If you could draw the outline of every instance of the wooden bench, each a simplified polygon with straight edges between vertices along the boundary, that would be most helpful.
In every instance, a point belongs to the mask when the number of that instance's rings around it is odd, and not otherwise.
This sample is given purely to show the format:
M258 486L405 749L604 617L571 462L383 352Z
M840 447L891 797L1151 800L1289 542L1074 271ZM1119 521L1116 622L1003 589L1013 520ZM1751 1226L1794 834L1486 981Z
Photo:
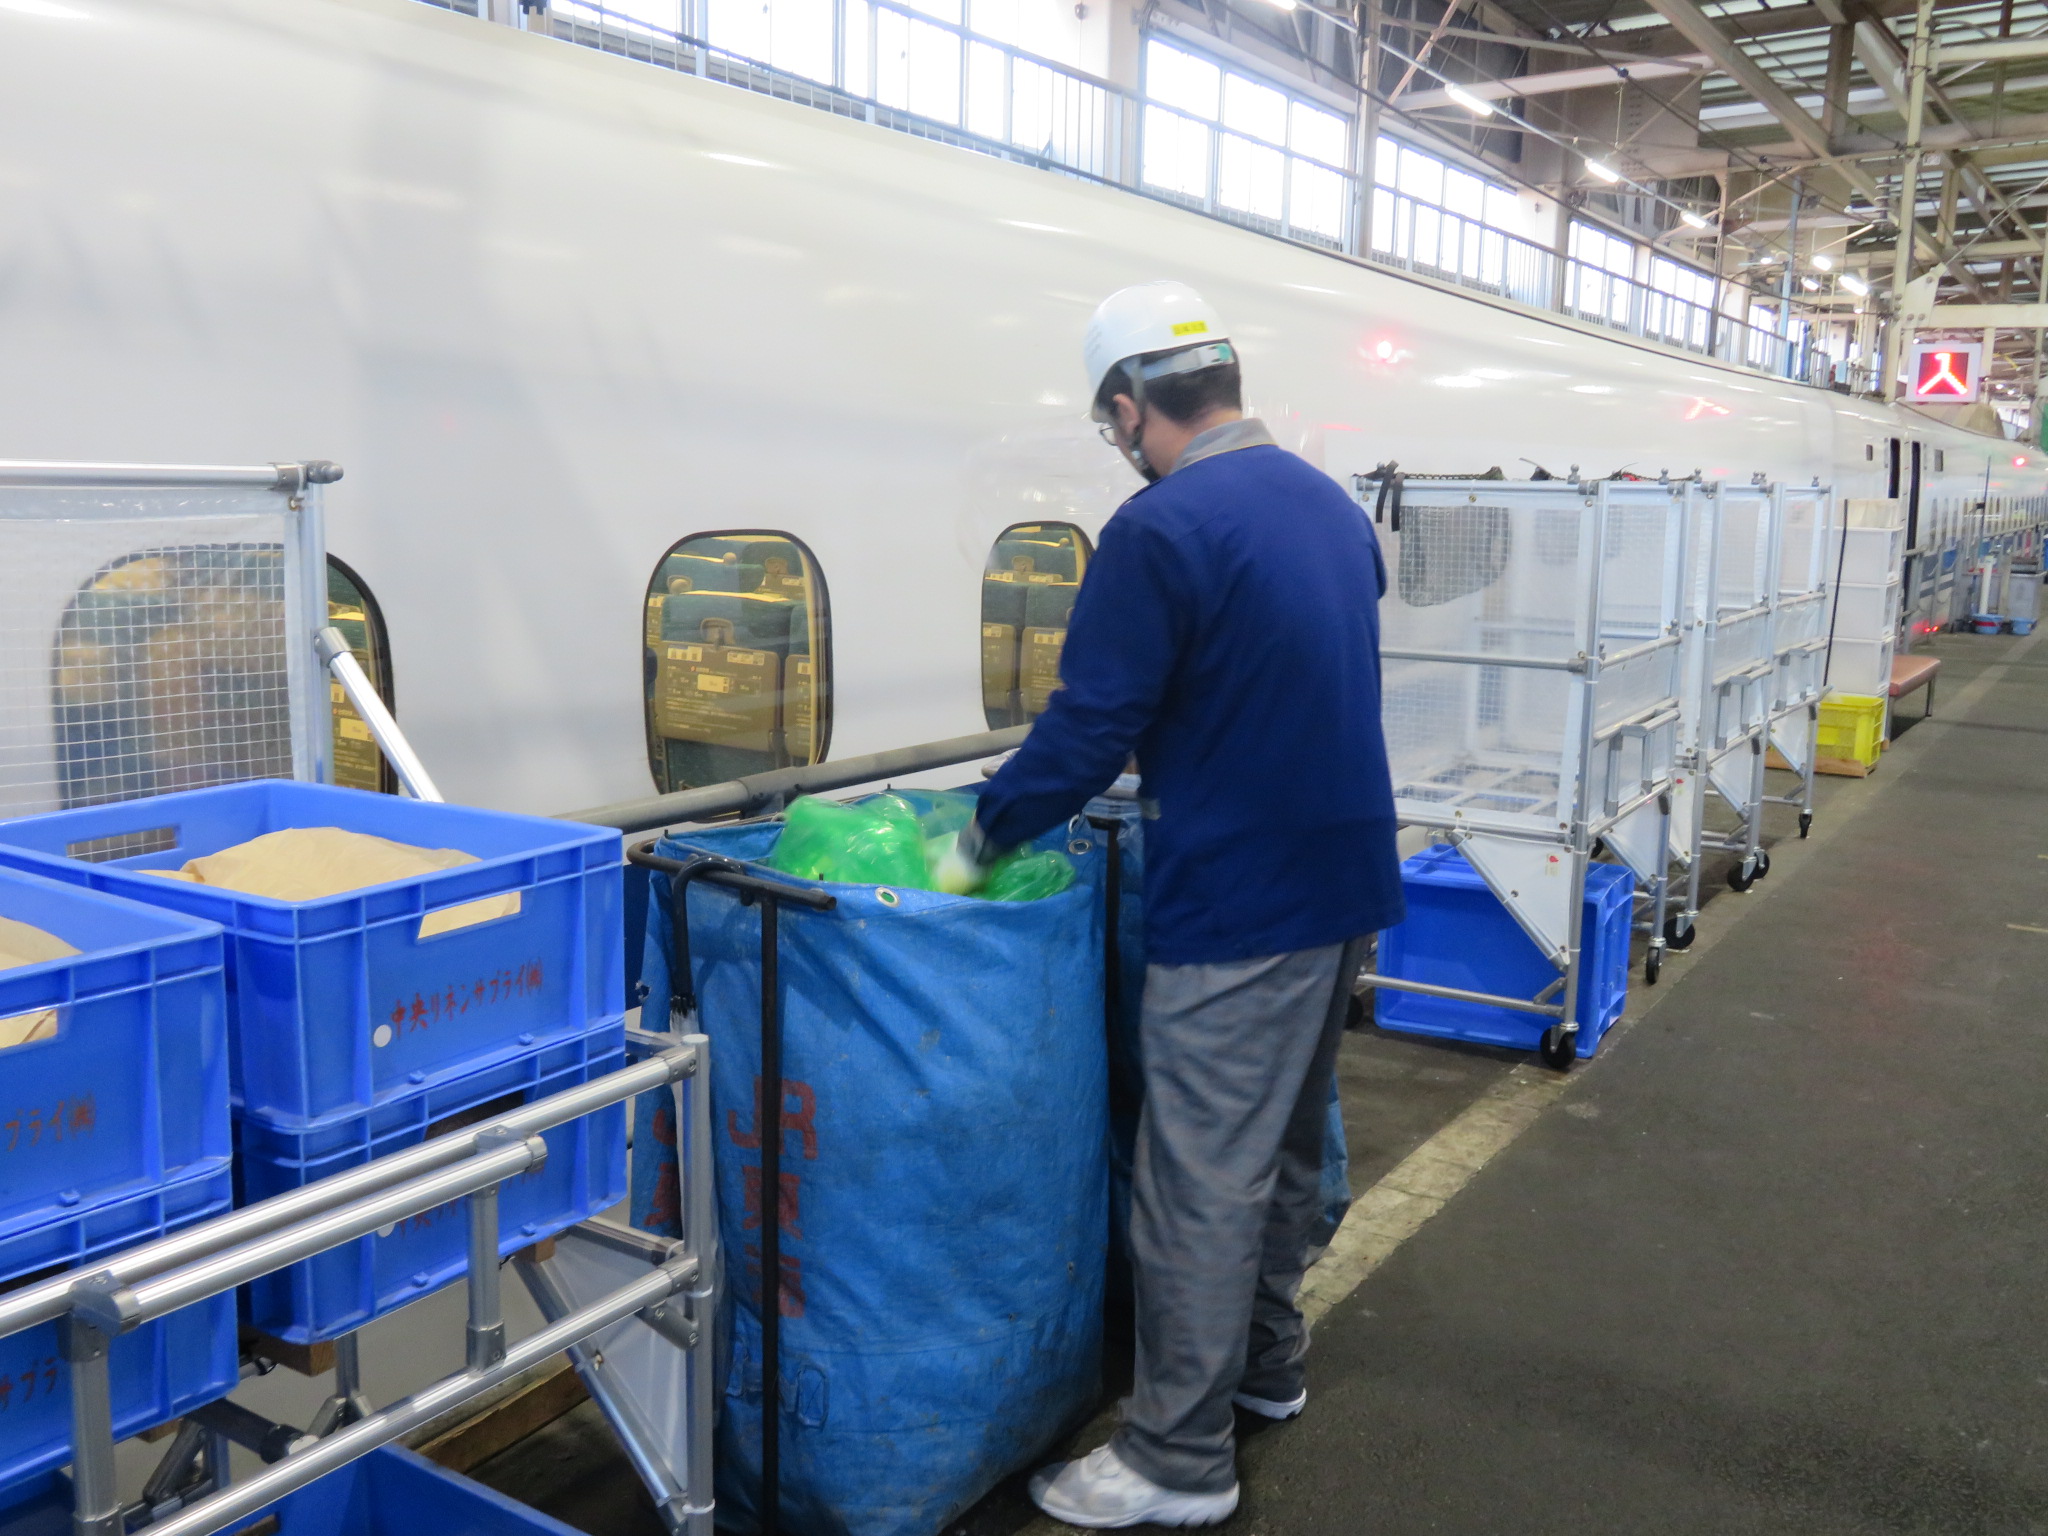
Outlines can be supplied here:
M1918 655L1895 656L1892 662L1888 693L1890 700L1895 701L1922 688L1926 689L1922 718L1931 717L1935 680L1942 664L1938 658Z

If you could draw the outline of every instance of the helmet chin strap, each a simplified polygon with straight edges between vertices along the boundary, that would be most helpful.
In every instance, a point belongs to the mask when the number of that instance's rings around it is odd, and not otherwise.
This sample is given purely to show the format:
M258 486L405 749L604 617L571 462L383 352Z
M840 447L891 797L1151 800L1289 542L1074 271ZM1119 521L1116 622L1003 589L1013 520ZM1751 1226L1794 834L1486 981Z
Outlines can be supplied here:
M1142 369L1134 367L1127 371L1127 377L1131 385L1131 396L1136 414L1136 420L1129 434L1130 445L1125 455L1136 471L1149 483L1155 483L1162 478L1161 473L1145 455L1143 447L1143 430L1146 404Z

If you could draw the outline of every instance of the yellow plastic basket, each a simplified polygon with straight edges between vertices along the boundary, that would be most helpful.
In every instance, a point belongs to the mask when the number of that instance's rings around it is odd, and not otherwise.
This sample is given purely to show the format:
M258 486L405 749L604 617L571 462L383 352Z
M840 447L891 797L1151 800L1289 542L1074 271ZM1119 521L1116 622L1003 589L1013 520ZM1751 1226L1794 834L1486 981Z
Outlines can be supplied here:
M1816 751L1816 772L1857 777L1867 776L1878 761L1884 745L1887 699L1880 697L1835 694L1820 705Z

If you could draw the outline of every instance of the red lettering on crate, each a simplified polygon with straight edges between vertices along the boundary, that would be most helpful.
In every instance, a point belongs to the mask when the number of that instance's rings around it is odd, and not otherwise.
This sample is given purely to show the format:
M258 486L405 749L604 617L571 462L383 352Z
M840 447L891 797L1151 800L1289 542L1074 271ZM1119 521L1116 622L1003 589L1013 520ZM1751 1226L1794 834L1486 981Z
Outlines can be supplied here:
M779 1314L786 1318L802 1318L805 1311L802 1262L799 1257L785 1253L780 1255L781 1286L779 1292ZM745 1275L749 1296L758 1311L761 1295L761 1252L758 1246L749 1244L743 1248Z
M53 1355L34 1362L18 1375L0 1375L0 1412L31 1402L39 1395L47 1396L55 1390L59 1378L60 1362Z
M467 1013L472 1007L483 1007L542 993L545 977L543 962L537 959L468 981L456 981L412 994L409 1002L402 996L395 1000L388 1017L395 1031L406 1033L429 1030L434 1023L450 1020Z
M809 1084L784 1078L782 1085L784 1099L782 1128L785 1138L793 1131L801 1135L802 1154L806 1160L817 1160L818 1144L815 1126L815 1094ZM744 1149L758 1149L762 1144L758 1129L749 1132L741 1131L736 1111L728 1110L728 1134L734 1145ZM757 1075L754 1080L753 1124L758 1127L762 1121L763 1099L763 1079ZM798 1106L793 1112L789 1107L789 1100L794 1097Z
M6 1150L10 1152L31 1150L46 1141L56 1143L91 1134L97 1129L96 1096L88 1093L80 1097L59 1099L48 1110L39 1105L15 1110L0 1126L7 1136Z
M800 1177L792 1173L779 1173L780 1194L778 1216L781 1231L792 1237L801 1238L800 1217ZM762 1224L762 1168L752 1165L743 1165L743 1230L758 1229Z

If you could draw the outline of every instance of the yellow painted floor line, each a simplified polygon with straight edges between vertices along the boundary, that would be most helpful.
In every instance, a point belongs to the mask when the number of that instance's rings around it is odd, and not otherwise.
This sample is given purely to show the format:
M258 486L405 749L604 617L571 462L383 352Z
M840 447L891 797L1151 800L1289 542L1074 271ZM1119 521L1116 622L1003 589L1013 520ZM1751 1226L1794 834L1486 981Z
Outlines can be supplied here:
M1519 1065L1355 1200L1334 1238L1303 1284L1299 1302L1311 1326L1348 1295L1409 1237L1459 1192L1476 1172L1520 1135L1566 1088L1570 1077L1539 1066Z
M2038 934L2048 934L2048 927L2043 927L2009 923L2006 927L2015 931Z

